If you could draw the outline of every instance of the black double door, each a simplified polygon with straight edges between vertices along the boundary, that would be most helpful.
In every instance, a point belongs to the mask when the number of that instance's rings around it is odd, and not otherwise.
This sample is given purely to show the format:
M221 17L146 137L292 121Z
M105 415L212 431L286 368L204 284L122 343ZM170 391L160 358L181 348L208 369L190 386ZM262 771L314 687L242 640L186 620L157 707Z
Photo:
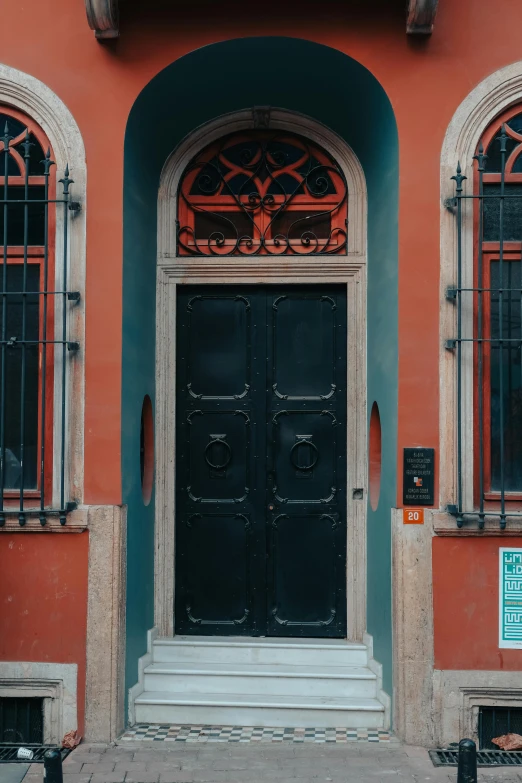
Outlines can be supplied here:
M179 288L177 304L177 398L175 626L179 634L322 637L346 636L346 288L328 286L188 286Z

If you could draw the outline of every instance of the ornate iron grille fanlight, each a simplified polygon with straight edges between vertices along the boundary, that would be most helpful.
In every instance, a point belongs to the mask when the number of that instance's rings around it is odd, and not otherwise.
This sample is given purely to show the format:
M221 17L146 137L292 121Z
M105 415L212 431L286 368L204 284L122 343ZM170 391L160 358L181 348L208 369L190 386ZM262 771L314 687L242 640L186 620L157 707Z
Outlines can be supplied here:
M297 135L275 131L254 130L230 135L207 147L189 164L182 177L179 189L177 235L179 254L196 256L235 255L306 255L346 253L348 196L346 180L342 169L324 150Z

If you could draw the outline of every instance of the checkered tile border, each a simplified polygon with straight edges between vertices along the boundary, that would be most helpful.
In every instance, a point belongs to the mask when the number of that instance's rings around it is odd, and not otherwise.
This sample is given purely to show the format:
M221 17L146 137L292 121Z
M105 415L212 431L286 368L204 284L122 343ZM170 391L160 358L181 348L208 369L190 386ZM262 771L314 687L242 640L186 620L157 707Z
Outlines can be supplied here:
M386 742L390 740L390 732L382 730L331 728L276 728L254 727L208 726L166 725L140 724L124 732L120 740L127 741L149 740L159 742L185 742L192 743L209 742L256 742L271 743L276 742L311 743L342 743L355 741Z

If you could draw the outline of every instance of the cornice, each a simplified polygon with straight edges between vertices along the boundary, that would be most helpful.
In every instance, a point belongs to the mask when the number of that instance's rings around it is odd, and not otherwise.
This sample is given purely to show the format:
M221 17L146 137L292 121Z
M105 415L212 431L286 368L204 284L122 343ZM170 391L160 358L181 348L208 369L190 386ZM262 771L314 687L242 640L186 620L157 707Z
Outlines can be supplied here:
M115 38L119 36L119 19L118 6L119 0L85 0L86 12L89 25L95 32L96 38L100 40ZM439 0L409 0L407 24L407 33L414 35L430 35L433 30L433 26Z
M438 0L409 0L408 16L407 21L407 33L414 35L430 35L433 31L433 26L438 4Z
M87 19L90 27L95 33L95 37L100 40L115 38L119 36L119 25L118 0L85 0Z

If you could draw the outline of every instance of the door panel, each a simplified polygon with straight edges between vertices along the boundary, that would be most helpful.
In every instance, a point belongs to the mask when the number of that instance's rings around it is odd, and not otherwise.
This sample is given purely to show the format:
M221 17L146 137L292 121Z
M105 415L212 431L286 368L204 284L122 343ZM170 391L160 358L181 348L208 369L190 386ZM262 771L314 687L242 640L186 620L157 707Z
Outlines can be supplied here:
M273 459L273 493L278 504L310 502L317 503L329 503L334 500L337 489L336 483L337 463L337 438L339 422L331 411L311 410L278 410L273 415L272 439Z
M185 528L185 547L182 554L186 600L185 609L189 622L201 627L216 626L236 626L245 623L249 617L252 601L251 561L252 557L252 527L249 517L243 514L216 514L203 512L191 515L181 522Z
M329 399L333 393L336 364L335 353L336 332L335 313L335 302L326 296L307 297L294 294L273 297L272 307L273 311L272 320L274 390L277 397L293 400L309 399L322 400Z
M316 630L335 624L337 612L337 549L343 545L336 541L338 530L341 526L338 520L328 514L293 515L279 514L272 521L270 535L270 558L272 566L272 605L270 622L273 634L289 635L288 630L292 627L301 629L302 635L317 636Z
M249 413L241 410L231 411L197 409L188 412L186 419L188 424L187 433L187 494L192 501L206 503L242 503L247 497L250 491L250 431L251 425Z
M176 599L175 625L177 633L344 637L346 630L346 295L345 287L204 286L182 288L178 296L177 337L177 382Z
M200 295L191 296L186 305L186 311L188 338L186 346L187 352L187 388L192 397L200 399L234 399L243 397L249 389L250 381L250 350L251 310L249 300L240 296Z

